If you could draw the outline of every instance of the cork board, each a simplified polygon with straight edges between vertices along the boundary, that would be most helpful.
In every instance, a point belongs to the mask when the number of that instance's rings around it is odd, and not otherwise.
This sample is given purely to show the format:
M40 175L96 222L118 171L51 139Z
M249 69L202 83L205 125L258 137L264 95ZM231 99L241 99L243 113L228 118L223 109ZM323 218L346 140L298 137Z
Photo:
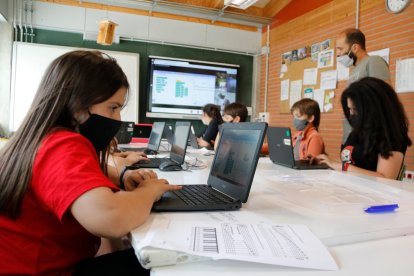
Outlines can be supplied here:
M303 98L311 98L317 101L320 106L321 112L333 112L333 106L334 89L336 88L336 75L335 50L334 39L327 39L306 47L288 52L282 55L282 62L280 78L281 84L280 113L290 113L290 108L294 102ZM321 75L323 76L322 85L326 87L327 76L335 74L335 87L330 86L330 89L325 89L321 90ZM307 73L311 72L314 80L309 84L305 84L305 81L310 79L305 77L305 68ZM288 93L286 93L286 88L288 84ZM299 87L301 81L300 94ZM291 54L289 59L289 52ZM294 60L300 58L300 60Z

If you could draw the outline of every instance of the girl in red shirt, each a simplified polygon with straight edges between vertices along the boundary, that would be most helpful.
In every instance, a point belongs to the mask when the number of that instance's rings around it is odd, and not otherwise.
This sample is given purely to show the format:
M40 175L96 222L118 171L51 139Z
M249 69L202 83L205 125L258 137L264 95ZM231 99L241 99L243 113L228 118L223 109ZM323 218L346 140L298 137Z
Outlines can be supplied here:
M149 274L139 264L132 250L119 251L96 257L102 238L112 241L119 239L144 222L148 218L153 202L159 199L164 192L180 188L168 185L167 180L159 179L153 171L129 170L122 174L122 180L116 169L107 165L108 147L120 126L120 110L124 106L129 85L125 74L114 59L102 53L94 51L74 51L63 55L52 62L45 73L29 111L20 127L0 152L0 274L73 275L136 275ZM120 190L119 186L124 186L126 191Z

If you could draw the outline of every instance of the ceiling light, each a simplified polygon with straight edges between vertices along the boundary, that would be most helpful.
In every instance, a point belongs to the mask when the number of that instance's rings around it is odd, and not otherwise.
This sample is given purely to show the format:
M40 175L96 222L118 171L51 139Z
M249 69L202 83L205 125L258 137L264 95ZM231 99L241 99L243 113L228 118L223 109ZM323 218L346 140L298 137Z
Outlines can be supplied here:
M259 0L224 0L224 5L226 6L233 7L241 9L246 9L258 1Z

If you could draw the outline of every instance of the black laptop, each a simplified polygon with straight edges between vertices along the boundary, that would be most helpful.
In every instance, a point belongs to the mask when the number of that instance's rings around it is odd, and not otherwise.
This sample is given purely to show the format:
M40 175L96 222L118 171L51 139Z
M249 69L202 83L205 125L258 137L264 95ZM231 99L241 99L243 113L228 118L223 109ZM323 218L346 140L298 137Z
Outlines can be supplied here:
M198 144L196 135L195 134L194 126L192 125L191 125L189 137L189 142L190 146L196 149L198 149L201 147Z
M134 164L142 168L159 168L162 163L167 162L172 162L178 165L182 165L184 163L187 146L187 142L190 130L191 122L176 122L175 127L173 143L171 149L169 158L149 158L149 160L142 160Z
M134 122L123 121L119 130L115 136L118 142L118 144L129 144L132 139L134 131Z
M260 152L267 127L267 123L239 123L237 124L225 123L220 131L220 141L214 159L206 185L184 185L182 190L172 191L165 193L159 202L154 203L153 208L154 211L196 211L219 210L237 210L247 201L254 176Z
M164 130L162 137L162 139L166 139L171 146L173 144L174 136L173 126L170 124L166 124Z
M322 169L328 169L329 167L324 164L310 164L308 160L295 160L294 156L291 131L289 127L269 127L267 134L268 139L269 155L272 162L276 164L288 167L295 169L303 170Z
M158 151L160 144L162 135L164 131L165 126L165 122L154 122L152 128L149 138L149 139L147 147L134 147L130 145L118 145L118 148L122 150L129 151L142 151L146 153L147 154L156 154Z

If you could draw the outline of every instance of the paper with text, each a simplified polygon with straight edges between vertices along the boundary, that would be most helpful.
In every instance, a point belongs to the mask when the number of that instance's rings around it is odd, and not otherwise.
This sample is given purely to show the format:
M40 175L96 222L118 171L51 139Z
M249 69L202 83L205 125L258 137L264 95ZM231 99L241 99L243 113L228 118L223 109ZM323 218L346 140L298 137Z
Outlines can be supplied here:
M305 225L298 225L278 224L257 218L252 218L251 222L241 222L237 219L226 220L220 219L194 220L187 216L187 219L177 219L173 216L163 215L155 218L146 236L138 245L138 249L149 247L182 252L193 255L209 257L215 260L222 259L244 261L285 266L330 270L338 270L337 265L325 247L315 235ZM248 217L255 216L251 213Z

